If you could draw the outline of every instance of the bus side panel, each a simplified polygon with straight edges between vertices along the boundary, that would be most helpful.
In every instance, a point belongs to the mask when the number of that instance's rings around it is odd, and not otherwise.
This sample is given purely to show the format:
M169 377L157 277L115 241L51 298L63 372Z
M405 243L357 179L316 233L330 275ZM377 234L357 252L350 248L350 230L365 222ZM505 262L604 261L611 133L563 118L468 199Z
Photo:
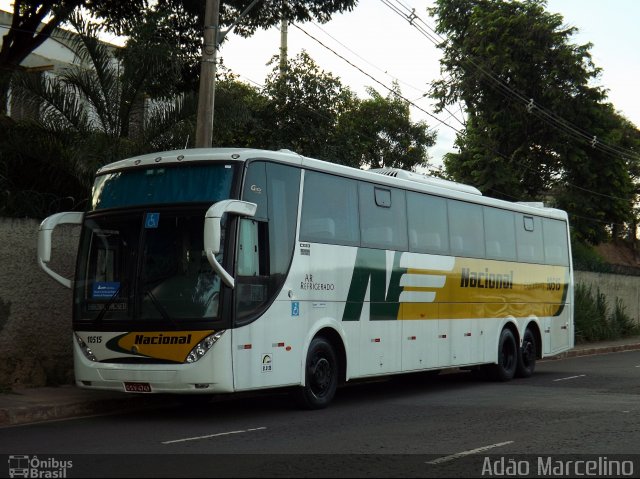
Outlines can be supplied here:
M306 352L302 350L302 341L308 326L305 320L305 307L294 306L294 301L279 299L274 302L263 316L248 325L231 330L233 335L232 346L234 386L237 391L300 384L300 365Z
M330 245L326 244L301 242L296 245L295 255L287 283L292 293L292 302L298 302L302 321L306 328L301 336L306 338L308 333L313 335L325 325L340 324L333 329L341 329L344 338L346 357L346 378L359 376L361 368L361 318L365 318L365 309L369 309L365 302L356 318L347 315L346 303L360 303L356 301L348 301L354 274L357 251L356 247ZM303 359L307 351L302 351Z
M551 337L549 343L550 350L549 348L548 354L554 354L565 351L573 347L573 330L571 322L571 309L568 304L563 310L561 314L557 316L548 317L548 325L546 329L549 331L546 335Z
M403 309L402 334L402 371L410 371L434 368L438 367L438 346L437 348L438 327L437 312L436 305L428 305L427 309L432 310L429 319L416 319Z
M349 338L349 347L345 347L347 354L347 377L358 374L360 321L342 321L355 262L356 248L342 247L320 244L297 243L289 275L277 299L261 317L247 325L233 330L233 344L234 382L236 390L254 389L303 384L304 380L302 365L306 357L310 334L319 331L323 325L337 330Z

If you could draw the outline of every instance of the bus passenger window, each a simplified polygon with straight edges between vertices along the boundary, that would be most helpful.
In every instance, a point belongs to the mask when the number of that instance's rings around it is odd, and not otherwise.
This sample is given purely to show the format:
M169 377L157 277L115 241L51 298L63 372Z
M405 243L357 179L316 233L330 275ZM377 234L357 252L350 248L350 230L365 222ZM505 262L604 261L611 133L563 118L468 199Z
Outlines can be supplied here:
M541 220L539 217L517 214L517 248L518 260L533 263L544 263L543 239Z
M312 242L349 245L360 245L358 209L357 183L352 180L331 175L307 171L305 175L305 180L300 229L300 240Z
M428 233L424 235L424 244L427 249L438 250L442 250L442 242L441 237L439 233Z
M407 192L407 213L409 232L409 250L413 252L439 254L445 254L449 252L449 237L446 200L442 198L414 192Z
M320 239L333 240L335 237L335 221L331 218L314 218L308 220L305 222L301 231L301 236L306 237L308 236Z
M560 220L544 218L542 222L543 224L543 232L545 255L545 263L565 266L569 265L568 253L567 226L565 222Z
M480 205L473 204L455 200L448 200L448 210L449 224L451 239L451 250L452 254L461 256L481 258L485 256L485 239L484 230L483 211Z
M387 189L379 188L367 183L361 182L359 186L359 195L361 238L361 245L365 247L401 251L408 251L408 244L405 192L398 189Z
M464 251L464 240L461 236L457 235L451 237L451 250L454 255L457 254L462 254Z
M497 208L484 206L484 223L486 247L486 255L488 259L512 261L516 259L515 215L509 211Z

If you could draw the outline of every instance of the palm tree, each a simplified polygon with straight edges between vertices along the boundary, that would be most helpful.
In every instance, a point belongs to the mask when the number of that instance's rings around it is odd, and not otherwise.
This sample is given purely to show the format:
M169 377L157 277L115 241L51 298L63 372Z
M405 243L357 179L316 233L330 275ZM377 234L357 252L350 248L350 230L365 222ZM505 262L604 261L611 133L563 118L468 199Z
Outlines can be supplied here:
M134 155L153 151L184 147L193 136L195 116L195 97L187 94L177 95L168 87L172 80L179 81L180 65L169 44L153 38L137 38L129 42L126 48L118 50L99 41L97 37L97 26L76 15L70 22L78 34L67 34L66 41L76 53L78 62L55 75L18 74L12 85L12 95L38 111L38 117L30 122L9 124L10 133L0 145L0 193L14 190L33 190L38 184L47 191L46 185L59 191L53 196L66 197L70 178L75 179L74 192L75 206L81 207L77 194L87 199L95 170L104 164ZM48 199L50 206L43 205L40 209L49 210L56 209L57 204ZM23 170L16 179L15 165ZM52 186L51 177L63 182ZM149 90L157 94L152 100L148 95ZM44 210L38 216L51 213ZM23 182L21 176L30 177ZM7 170L13 171L13 178Z

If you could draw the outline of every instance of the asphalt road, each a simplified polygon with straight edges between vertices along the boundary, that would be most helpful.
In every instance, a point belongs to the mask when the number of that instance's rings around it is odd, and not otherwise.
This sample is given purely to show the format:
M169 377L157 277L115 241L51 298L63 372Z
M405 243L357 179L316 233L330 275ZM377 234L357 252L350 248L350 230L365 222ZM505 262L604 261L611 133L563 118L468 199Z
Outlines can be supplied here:
M341 389L329 409L318 411L295 410L286 394L270 394L211 403L186 399L181 406L132 414L82 418L0 429L0 453L10 456L38 457L40 469L54 469L61 461L72 460L73 467L64 468L65 477L193 477L197 476L240 477L439 477L500 476L501 468L512 464L515 472L541 473L562 472L562 476L580 474L565 463L578 455L590 461L599 461L595 470L609 476L640 473L640 445L640 351L539 362L534 377L503 383L486 382L466 372L430 376L420 375L351 386ZM7 476L9 471L0 466L0 474Z

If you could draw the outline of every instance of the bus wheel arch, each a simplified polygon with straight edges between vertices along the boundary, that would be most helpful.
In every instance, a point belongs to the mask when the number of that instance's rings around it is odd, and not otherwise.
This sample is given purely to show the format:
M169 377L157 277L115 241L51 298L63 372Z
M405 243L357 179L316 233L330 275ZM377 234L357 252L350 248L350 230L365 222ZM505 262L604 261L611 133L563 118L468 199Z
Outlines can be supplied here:
M332 346L337 356L339 377L338 375L339 384L346 382L347 361L346 350L343 339L339 333L334 328L326 327L317 332L314 336L314 340L317 337L324 337Z

